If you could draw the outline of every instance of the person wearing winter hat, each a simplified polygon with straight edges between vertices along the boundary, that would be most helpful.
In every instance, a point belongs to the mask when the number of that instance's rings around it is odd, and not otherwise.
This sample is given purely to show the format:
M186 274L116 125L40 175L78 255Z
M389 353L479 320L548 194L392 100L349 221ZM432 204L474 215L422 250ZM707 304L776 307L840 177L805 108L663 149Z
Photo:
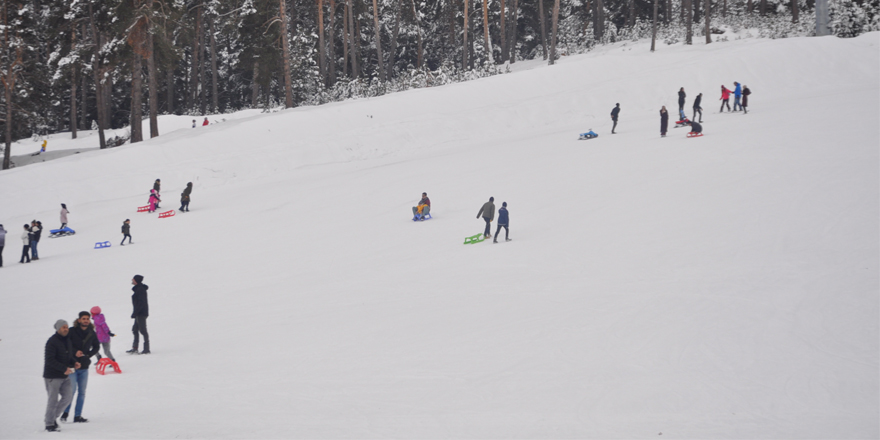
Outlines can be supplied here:
M144 342L143 349L139 354L150 354L150 344L146 321L149 315L147 294L148 286L142 282L144 277L140 275L135 275L132 280L133 287L132 288L133 293L132 296L133 312L131 318L135 320L132 329L134 337L133 348L125 353L134 354L138 354L139 337L139 333L143 335Z
M161 182L160 179L156 179L154 183L153 189L156 193L156 198L159 199L160 195ZM156 205L156 209L160 208L159 207L159 202L162 200L157 200Z
M482 217L486 223L484 234L485 238L491 238L491 223L494 219L495 209L494 201L494 197L490 197L488 202L484 203L481 208L476 218Z
M507 203L503 202L501 207L498 212L498 223L495 236L493 243L498 243L498 235L502 227L505 229L505 241L511 241L509 238L509 214L507 208Z
M611 114L612 122L613 120L612 134L616 134L615 131L617 125L619 113L620 113L620 104L618 103L617 102L615 108L612 109Z
M29 255L30 245L30 240L32 239L32 235L30 232L30 228L28 224L24 224L24 230L21 237L23 244L22 254L21 256L20 263L30 263L31 259ZM27 259L27 261L24 260Z
M123 247L126 236L129 240L130 245L132 241L130 233L130 219L126 219L123 224L121 228L121 232L124 234L121 244L119 245Z
M61 204L62 208L60 214L61 227L58 229L64 229L68 223L68 219L67 214L68 216L69 212L67 209L66 204L63 203Z
M112 354L110 349L111 343L111 337L116 336L110 330L105 318L100 307L96 306L90 309L94 323L97 338L101 345L105 356L115 361L115 358ZM97 354L98 360L102 358L101 354Z
M68 380L70 375L74 373L81 366L74 358L73 348L69 336L69 325L64 319L58 319L54 326L56 332L46 342L44 353L44 367L43 376L48 398L44 421L47 431L59 431L57 419L72 400L73 394L72 381Z
M69 332L69 339L75 352L74 357L81 366L74 373L69 376L72 383L73 393L77 395L74 418L74 423L84 423L89 421L81 416L82 414L88 382L88 375L91 357L98 353L100 345L91 322L91 314L86 311L81 311L73 327ZM61 417L62 422L66 422L72 404L68 404Z
M192 190L192 182L188 182L185 188L181 194L181 205L179 209L180 212L187 212L189 211L188 207L190 202L190 197Z

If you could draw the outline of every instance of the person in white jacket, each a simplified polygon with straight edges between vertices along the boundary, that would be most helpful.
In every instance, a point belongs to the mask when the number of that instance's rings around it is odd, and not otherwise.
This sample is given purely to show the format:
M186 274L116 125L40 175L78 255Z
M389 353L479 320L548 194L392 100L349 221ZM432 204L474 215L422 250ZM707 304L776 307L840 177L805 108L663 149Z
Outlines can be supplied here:
M61 204L62 208L60 212L61 227L58 229L64 229L68 223L68 219L67 214L68 216L69 212L67 209L66 204L63 203Z
M31 262L30 257L28 253L30 246L29 225L25 224L23 234L22 232L21 238L23 242L23 248L20 263ZM27 261L24 260L27 259Z

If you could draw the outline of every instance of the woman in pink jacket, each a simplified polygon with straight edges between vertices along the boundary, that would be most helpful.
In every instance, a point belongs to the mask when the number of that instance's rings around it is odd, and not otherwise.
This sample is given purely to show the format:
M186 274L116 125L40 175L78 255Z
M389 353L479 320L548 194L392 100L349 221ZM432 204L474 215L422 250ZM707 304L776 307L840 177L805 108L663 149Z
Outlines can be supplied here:
M150 194L149 203L150 207L149 212L155 212L156 209L160 201L158 193L154 190L151 190Z
M726 104L729 113L731 110L729 103L729 100L731 91L724 86L722 84L721 89L721 98L722 102L720 112L724 113L723 112L723 110Z

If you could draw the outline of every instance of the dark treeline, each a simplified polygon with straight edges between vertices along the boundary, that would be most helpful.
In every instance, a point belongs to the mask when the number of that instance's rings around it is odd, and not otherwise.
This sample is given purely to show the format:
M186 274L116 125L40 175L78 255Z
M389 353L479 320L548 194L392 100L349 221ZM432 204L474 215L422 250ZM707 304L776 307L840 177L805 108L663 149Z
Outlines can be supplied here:
M256 107L273 108L325 102L366 93L375 95L404 88L446 83L452 75L462 80L508 62L539 57L551 62L561 54L621 38L643 37L655 23L667 32L682 33L682 41L690 44L694 35L709 35L709 20L700 25L707 9L713 18L782 16L795 23L813 7L812 0L299 0L2 0L1 23L0 76L3 85L2 110L6 150L3 168L9 168L9 143L14 139L68 130L76 138L77 130L98 129L102 149L115 143L105 138L103 130L131 126L130 142L159 135L156 117L160 114L201 115ZM845 0L873 14L878 0L868 4ZM141 124L130 123L150 118L149 133L142 133Z

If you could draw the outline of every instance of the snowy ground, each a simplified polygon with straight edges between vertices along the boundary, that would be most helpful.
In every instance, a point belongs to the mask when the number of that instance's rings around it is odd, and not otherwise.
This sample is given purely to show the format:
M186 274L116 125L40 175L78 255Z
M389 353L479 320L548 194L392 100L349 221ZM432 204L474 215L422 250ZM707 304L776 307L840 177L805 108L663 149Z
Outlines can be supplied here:
M880 286L880 131L880 33L853 39L749 40L648 51L643 43L564 58L559 64L445 87L229 120L206 128L173 131L141 144L79 154L0 173L0 220L9 231L0 281L0 354L0 438L41 438L45 393L41 379L43 347L55 321L99 304L115 334L113 348L124 374L90 377L84 425L62 425L62 438L877 438L880 434ZM705 137L687 140L681 128L660 139L658 109L664 104L674 116L679 86L692 98L703 91ZM150 287L152 356L130 356L130 279L139 272ZM36 218L55 228L60 202L69 206L73 237L41 241L39 262L18 265L20 225ZM483 230L476 211L489 196L509 203L512 243L463 245L463 238ZM137 212L156 178L163 179L164 208L173 208L186 182L193 181L192 212L165 219ZM737 80L752 88L751 113L717 114L718 89ZM435 219L413 224L410 211L423 190L431 197ZM119 227L130 217L135 245L119 247ZM616 101L622 106L619 134L611 136L608 114ZM577 142L577 133L593 128L601 137ZM93 244L107 239L114 247L95 250Z

